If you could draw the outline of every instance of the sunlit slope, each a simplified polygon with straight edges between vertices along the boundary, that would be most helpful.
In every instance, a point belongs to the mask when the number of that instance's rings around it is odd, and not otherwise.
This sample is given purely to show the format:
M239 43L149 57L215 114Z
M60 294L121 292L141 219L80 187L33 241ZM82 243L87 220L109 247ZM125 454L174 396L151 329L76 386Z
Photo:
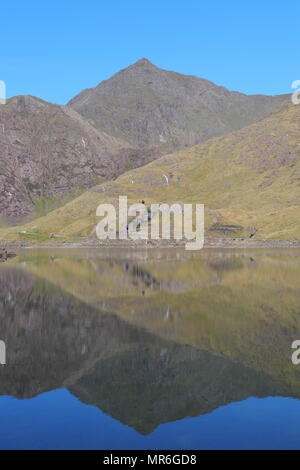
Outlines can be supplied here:
M81 236L93 236L93 230L97 221L95 214L97 205L104 202L116 202L119 195L127 195L130 203L143 199L149 204L153 202L179 202L204 203L206 207L206 228L211 234L223 237L229 235L220 228L221 224L233 224L245 227L242 235L237 231L229 236L243 236L248 231L255 231L255 238L282 238L291 239L300 237L299 209L300 205L300 106L290 105L279 111L273 113L266 118L233 134L211 140L204 144L189 149L165 156L145 166L126 173L114 181L96 186L66 205L31 223L19 228L1 232L2 237L23 238L16 233L24 229L33 233L29 238L43 240L53 233L69 238Z

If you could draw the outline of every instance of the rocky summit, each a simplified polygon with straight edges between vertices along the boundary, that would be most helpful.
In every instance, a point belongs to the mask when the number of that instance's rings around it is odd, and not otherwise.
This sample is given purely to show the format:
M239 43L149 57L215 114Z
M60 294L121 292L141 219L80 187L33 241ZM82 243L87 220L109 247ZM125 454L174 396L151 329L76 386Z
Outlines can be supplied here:
M170 149L178 149L201 143L210 138L227 134L254 122L291 101L289 95L272 96L256 95L250 96L229 90L204 79L161 69L152 64L149 60L143 58L134 64L119 72L109 79L103 81L96 87L84 90L70 101L69 105L97 127L112 135L124 139L132 144L140 147L158 145L162 145Z

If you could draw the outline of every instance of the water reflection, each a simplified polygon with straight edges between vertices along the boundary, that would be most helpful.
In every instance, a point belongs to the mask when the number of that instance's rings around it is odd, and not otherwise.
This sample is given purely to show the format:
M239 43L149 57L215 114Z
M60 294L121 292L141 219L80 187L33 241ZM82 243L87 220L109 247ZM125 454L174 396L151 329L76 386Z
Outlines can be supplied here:
M300 252L206 252L189 254L175 251L120 252L25 252L0 267L0 337L7 344L7 365L1 368L0 394L21 398L30 398L47 391L65 387L83 402L91 404L143 434L152 432L159 424L208 413L221 406L251 397L283 396L299 398L300 394L300 371L290 361L292 341L300 338L300 293L299 288Z

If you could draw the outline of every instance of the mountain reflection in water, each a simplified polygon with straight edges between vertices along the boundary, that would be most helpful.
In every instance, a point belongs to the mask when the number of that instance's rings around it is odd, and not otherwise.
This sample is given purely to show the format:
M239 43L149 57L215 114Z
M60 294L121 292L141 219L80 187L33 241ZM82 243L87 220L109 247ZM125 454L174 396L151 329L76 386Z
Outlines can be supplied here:
M149 434L161 424L209 413L222 406L252 397L300 397L300 370L291 363L291 343L300 337L300 253L296 251L206 251L191 253L173 250L128 251L116 250L71 252L71 250L23 252L0 267L0 338L7 344L7 365L1 367L0 395L28 399L48 391L64 388L83 403L92 405L143 435Z

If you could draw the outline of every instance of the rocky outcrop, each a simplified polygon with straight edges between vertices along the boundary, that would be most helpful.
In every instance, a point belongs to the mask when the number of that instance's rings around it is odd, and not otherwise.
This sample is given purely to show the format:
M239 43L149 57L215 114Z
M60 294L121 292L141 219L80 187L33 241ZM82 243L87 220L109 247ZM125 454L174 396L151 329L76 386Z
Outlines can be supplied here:
M154 148L143 151L92 126L71 108L48 103L31 96L19 96L9 99L6 105L0 105L0 214L2 219L11 222L15 222L29 215L41 215L94 185L105 180L114 178L129 169L145 164L161 154L159 150Z

